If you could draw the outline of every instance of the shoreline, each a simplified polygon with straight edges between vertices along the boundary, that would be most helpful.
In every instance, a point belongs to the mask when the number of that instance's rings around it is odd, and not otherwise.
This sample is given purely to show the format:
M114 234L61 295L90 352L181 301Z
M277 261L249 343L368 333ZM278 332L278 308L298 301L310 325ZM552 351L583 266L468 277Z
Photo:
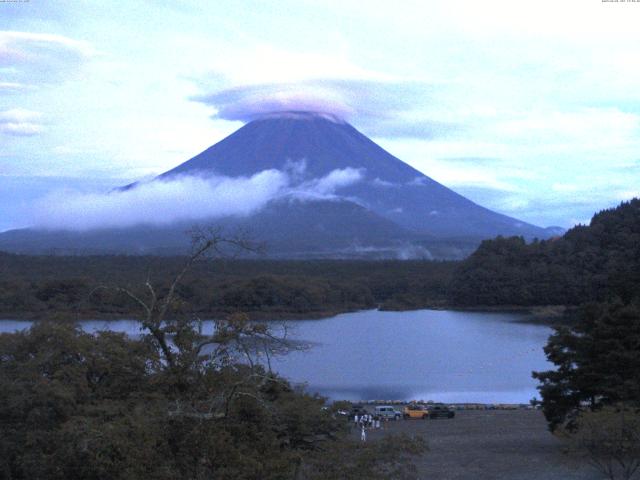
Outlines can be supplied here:
M439 405L446 405L455 410L540 410L540 408L526 402L514 403L507 403L497 402L493 403L485 402L439 402L433 401L411 400L357 400L352 401L348 401L351 405L374 406L390 405L396 407L403 407L409 405L422 405L426 406ZM337 400L332 403L341 402L348 402L344 400Z
M319 320L333 317L340 314L357 312L358 311L375 310L375 308L370 309L361 309L335 310L304 312L300 313L296 312L288 312L276 311L272 312L264 311L249 311L199 312L198 316L205 320L209 320L223 318L235 314L244 314L248 316L250 320L259 321L276 321L280 320L287 321ZM0 321L9 321L13 320L26 321L37 321L48 317L55 321L91 321L95 320L106 321L136 320L139 314L131 312L108 313L104 312L61 313L49 312L0 312Z
M508 305L492 306L465 306L443 305L431 305L421 307L397 309L378 308L357 308L302 312L278 311L225 311L199 312L198 317L208 320L222 318L237 313L246 314L250 320L259 321L292 321L319 320L331 318L341 314L346 314L361 311L406 312L410 311L425 310L485 313L506 313L525 314L527 318L515 321L522 323L545 325L553 325L561 322L566 312L576 307L561 305L527 306ZM92 311L74 312L76 313L36 312L0 312L0 321L20 320L29 321L36 321L47 317L55 321L81 321L100 320L104 321L135 320L138 313L128 312L120 312L116 313Z

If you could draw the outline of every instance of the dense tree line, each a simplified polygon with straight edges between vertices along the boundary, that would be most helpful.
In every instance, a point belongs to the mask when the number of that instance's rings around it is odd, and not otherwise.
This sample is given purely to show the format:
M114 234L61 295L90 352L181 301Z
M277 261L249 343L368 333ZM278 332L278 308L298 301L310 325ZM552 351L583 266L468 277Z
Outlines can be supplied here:
M499 306L578 305L591 301L603 301L613 296L629 301L640 293L640 200L635 199L614 209L601 212L594 216L589 226L577 226L561 237L528 243L521 237L501 238L484 241L469 258L461 262L410 261L280 260L217 260L200 264L184 279L180 294L193 310L203 315L215 315L238 311L248 312L254 316L273 317L318 316L379 306L384 309L397 310L438 306ZM155 279L169 278L184 259L180 257L109 256L28 256L0 253L0 315L5 317L30 315L34 317L49 312L62 312L82 316L122 316L130 313L132 304L126 297L112 293L89 294L99 285L141 285L149 274Z
M640 295L640 199L634 199L613 209L600 212L593 217L589 226L577 226L567 232L563 237L529 243L518 237L496 239L484 241L477 250L457 268L450 285L449 298L453 305L579 305L586 302L603 301L613 297L618 297L627 302Z
M553 370L532 373L540 382L539 390L542 396L542 407L550 428L569 441L569 446L582 456L606 478L630 480L640 468L640 303L637 299L629 302L618 298L603 302L586 304L572 314L576 317L569 324L556 327L545 348L548 359L556 366Z
M538 380L544 414L552 431L558 431L602 474L611 479L632 479L640 465L640 201L636 199L595 215L589 226L576 227L559 239L527 245L519 239L500 239L485 243L456 273L461 280L455 293L460 301L489 303L532 304L558 303L578 306L567 312L564 324L556 326L545 347L546 356L555 368L532 374ZM475 294L469 289L473 284L478 290Z
M574 307L567 310L563 324L556 327L545 348L546 355L556 368L543 372L534 372L534 377L538 379L544 413L552 430L560 429L592 446L591 438L604 438L600 433L610 433L600 421L615 422L617 418L639 418L640 403L640 199L634 199L613 209L603 211L595 215L588 226L577 226L559 238L528 243L517 237L485 240L476 251L456 268L449 286L449 300L452 305L481 306L527 306L562 305ZM617 455L621 458L631 451L640 453L640 436L630 444L626 439L617 451L607 451L608 458ZM637 457L628 458L633 471L639 465ZM640 434L622 429L619 438ZM611 466L607 459L598 465ZM590 425L591 432L586 432L585 425ZM591 451L593 455L603 453Z
M447 287L454 263L421 261L310 261L210 260L194 266L180 285L179 299L189 305L189 310L203 316L219 316L238 311L246 312L253 317L284 317L319 316L380 306L385 309L406 309L445 304ZM94 290L100 286L125 285L140 289L149 275L152 280L159 280L159 288L168 288L161 280L170 278L180 267L185 258L177 257L103 256L87 257L27 256L0 253L0 314L6 318L29 316L35 318L48 313L66 314L79 317L121 317L130 315L135 305L127 296L112 290Z
M625 404L640 407L640 302L625 303L620 299L610 302L585 304L574 316L578 317L568 325L558 326L545 347L545 352L549 360L555 365L555 369L543 372L535 372L533 376L541 382L539 389L542 396L544 413L552 429L561 426L572 427L582 410L597 410L605 406Z

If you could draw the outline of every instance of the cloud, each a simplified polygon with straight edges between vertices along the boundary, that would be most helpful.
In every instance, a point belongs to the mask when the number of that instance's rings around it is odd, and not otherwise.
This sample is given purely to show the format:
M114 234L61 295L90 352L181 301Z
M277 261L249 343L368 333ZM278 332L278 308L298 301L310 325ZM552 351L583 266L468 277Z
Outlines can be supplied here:
M149 182L125 191L113 191L109 193L79 193L71 191L57 192L36 203L33 222L37 226L52 229L88 230L97 228L126 227L142 224L165 225L180 221L195 221L207 218L231 215L246 215L260 208L270 200L276 197L288 182L286 175L276 170L266 170L248 178L235 178L219 177L203 178L191 176L178 178L174 180Z
M200 81L199 89L206 91L190 98L214 108L213 118L227 120L248 122L268 115L295 112L314 112L340 120L352 122L367 134L375 137L412 138L428 139L451 135L462 130L461 126L453 122L440 121L429 117L428 103L436 86L422 79L403 79L387 76L363 73L361 78L345 76L302 78L294 82L274 81L233 85L233 80L225 74L214 72L206 79Z
M7 94L13 94L22 93L32 89L33 87L29 85L17 82L0 82L0 95Z
M42 113L33 111L26 109L16 108L0 112L0 121L28 122L42 118Z
M614 207L621 201L629 200L640 193L637 189L625 190L622 186L606 184L585 185L581 183L572 184L568 183L556 183L542 194L535 191L513 192L481 186L460 186L456 190L471 200L496 211L521 218L526 218L529 222L543 226L556 225L569 228L578 223L583 223L594 214L604 208Z
M450 163L462 165L480 165L488 167L497 165L505 163L504 159L497 158L491 157L480 157L475 156L471 157L447 157L442 160L446 162Z
M38 62L44 59L50 59L62 53L66 56L87 57L92 56L96 51L86 42L76 40L60 35L27 32L11 31L0 31L0 64L7 65L12 65L18 63Z
M8 122L4 123L0 123L0 133L7 135L18 136L32 136L37 135L42 132L42 127L39 125L31 123L15 123Z
M43 117L41 113L25 109L17 108L0 112L0 133L8 135L19 136L30 136L39 134L43 131L43 127L39 120Z
M640 132L640 115L623 111L619 108L579 108L568 111L546 110L536 110L529 112L524 112L516 118L499 123L494 127L497 134L512 139L548 144L564 145L569 144L572 148L576 143L589 148L603 148L612 147L628 142L630 138L635 138Z
M332 171L326 176L314 181L304 183L301 189L310 192L318 196L326 196L333 195L335 191L355 183L359 181L363 178L363 174L361 170L349 167L342 169L337 169Z
M435 120L417 120L413 121L409 119L399 118L393 118L389 119L382 119L368 123L363 128L369 136L377 137L402 138L411 138L427 140L449 137L463 133L467 129L463 125L452 122L447 122Z
M12 93L17 89L27 89L38 83L50 83L63 80L76 71L85 60L95 55L96 52L89 43L53 34L13 31L0 31L0 68L5 68L6 76L3 83L4 87L0 87L0 93Z
M385 188L396 187L400 185L385 180L379 179L381 178L376 177L371 183L376 186Z
M108 193L86 193L69 190L55 192L35 202L32 215L32 226L54 230L71 230L82 231L104 228L121 228L139 225L166 225L178 222L197 221L230 216L247 216L263 208L268 202L281 198L292 198L300 200L337 198L336 191L361 179L363 172L350 168L335 170L323 177L294 185L295 176L288 172L273 169L260 172L250 177L196 176L182 176L166 180L156 180L140 184L128 190L115 190Z
M304 86L293 84L277 84L275 85L261 85L229 88L209 95L197 96L193 99L212 106L218 109L214 117L229 120L238 120L247 122L269 114L284 112L295 112L308 111L327 114L343 119L347 119L353 115L354 111L343 92L331 88L327 85L308 85Z
M576 184L566 183L555 183L551 185L551 189L555 192L566 193L570 193L577 192L580 190L580 186Z

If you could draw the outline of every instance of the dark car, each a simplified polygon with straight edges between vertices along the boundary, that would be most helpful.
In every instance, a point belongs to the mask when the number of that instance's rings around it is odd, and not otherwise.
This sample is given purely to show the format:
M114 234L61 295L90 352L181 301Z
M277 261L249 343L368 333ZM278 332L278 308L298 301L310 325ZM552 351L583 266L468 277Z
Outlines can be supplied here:
M350 417L354 417L356 415L360 416L366 413L368 413L364 406L360 404L353 404L351 407L349 414Z
M453 418L455 415L455 411L451 409L447 406L442 404L434 404L427 407L429 414L429 418L433 419L438 418Z

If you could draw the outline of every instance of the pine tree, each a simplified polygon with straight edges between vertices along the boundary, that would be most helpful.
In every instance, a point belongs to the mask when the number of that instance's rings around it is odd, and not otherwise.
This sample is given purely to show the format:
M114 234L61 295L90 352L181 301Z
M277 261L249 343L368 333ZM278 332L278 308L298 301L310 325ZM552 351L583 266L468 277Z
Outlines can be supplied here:
M545 350L548 359L557 366L556 370L532 373L541 383L539 390L543 399L543 410L552 430L564 422L570 426L578 413L584 409L597 409L602 406L622 402L640 405L640 305L636 303L625 304L619 300L606 303L588 305L582 308L577 321L572 327L558 327L549 340Z

